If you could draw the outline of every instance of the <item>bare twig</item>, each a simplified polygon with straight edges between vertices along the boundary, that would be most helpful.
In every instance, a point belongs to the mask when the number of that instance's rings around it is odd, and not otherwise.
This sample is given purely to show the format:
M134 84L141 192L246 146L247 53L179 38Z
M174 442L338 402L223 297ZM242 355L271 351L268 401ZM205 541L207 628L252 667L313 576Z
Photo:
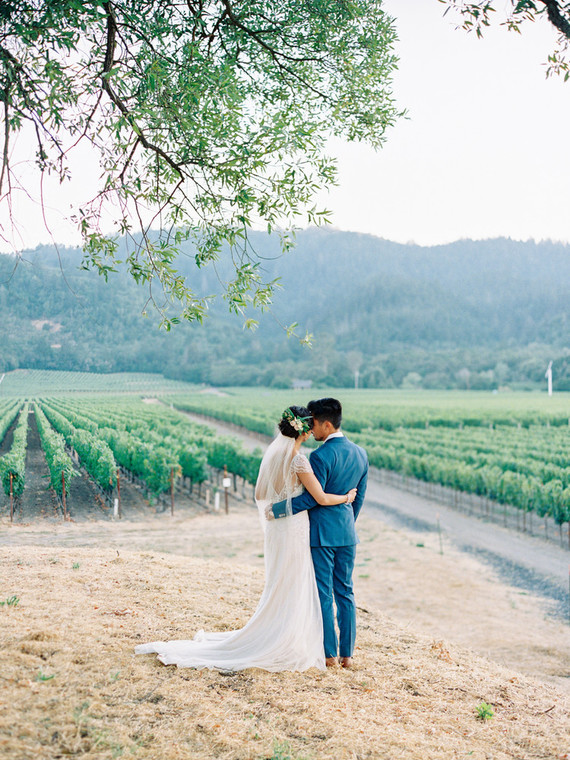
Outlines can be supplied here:
M542 711L538 713L535 714L537 715L544 715L548 714L556 708L556 705L552 705L551 707L544 711Z

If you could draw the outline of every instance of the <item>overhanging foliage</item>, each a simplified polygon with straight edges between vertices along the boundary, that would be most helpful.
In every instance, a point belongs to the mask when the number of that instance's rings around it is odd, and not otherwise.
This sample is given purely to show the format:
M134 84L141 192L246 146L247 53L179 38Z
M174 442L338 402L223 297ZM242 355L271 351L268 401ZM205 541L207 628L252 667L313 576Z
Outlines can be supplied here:
M326 155L325 143L331 134L380 146L387 129L399 115L389 88L395 66L393 21L383 12L381 0L283 0L277 4L261 0L7 0L0 11L0 105L4 120L0 199L6 205L21 178L9 159L13 137L27 125L35 134L37 171L55 173L63 182L69 177L73 147L86 142L100 159L101 177L93 180L93 200L76 211L85 249L84 267L97 269L106 279L122 257L135 281L146 284L167 328L180 318L203 321L209 299L180 274L177 258L183 241L193 240L197 268L217 261L224 243L230 243L234 274L219 285L231 311L242 314L251 306L263 310L270 302L277 281L264 281L260 264L247 238L250 227L279 228L284 251L293 243L290 231L301 216L315 224L327 216L314 205L316 193L335 182L335 165ZM117 236L127 233L131 238L126 257L119 253ZM102 230L102 218L115 219L113 235Z

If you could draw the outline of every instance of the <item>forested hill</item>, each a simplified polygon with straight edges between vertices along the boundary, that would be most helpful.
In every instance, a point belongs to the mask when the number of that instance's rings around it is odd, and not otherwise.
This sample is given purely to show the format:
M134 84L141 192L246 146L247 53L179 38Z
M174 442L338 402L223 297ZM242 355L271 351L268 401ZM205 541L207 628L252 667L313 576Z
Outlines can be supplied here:
M253 232L251 241L262 258L267 277L280 276L284 286L275 299L274 314L283 325L295 321L315 335L316 347L311 353L285 337L276 320L267 315L257 333L244 332L238 319L227 317L222 307L215 307L206 327L182 325L167 335L157 331L157 317L149 307L147 318L141 315L148 294L121 273L111 276L107 284L96 274L78 270L81 252L68 249L61 252L61 265L54 249L40 248L27 253L15 271L12 257L0 256L0 371L24 367L111 371L157 371L185 379L219 384L242 383L286 384L295 377L342 385L353 383L353 371L359 368L361 383L372 386L421 385L427 387L464 386L488 388L506 384L541 383L548 360L555 359L555 384L570 388L570 246L551 243L522 243L504 239L485 241L459 241L445 246L427 247L401 245L363 234L313 229L298 234L297 249L281 257L276 238ZM198 292L205 294L216 290L215 272L195 269L190 251L181 263Z
M368 353L404 345L432 347L450 347L508 343L524 345L534 342L569 345L570 247L548 243L522 243L504 239L477 242L469 240L429 248L412 245L400 245L367 235L331 231L311 230L300 236L298 253L278 261L286 288L278 304L292 304L292 314L308 314L302 318L316 331L334 332L341 348L357 348ZM307 303L306 293L294 285L298 281L309 287L311 303Z

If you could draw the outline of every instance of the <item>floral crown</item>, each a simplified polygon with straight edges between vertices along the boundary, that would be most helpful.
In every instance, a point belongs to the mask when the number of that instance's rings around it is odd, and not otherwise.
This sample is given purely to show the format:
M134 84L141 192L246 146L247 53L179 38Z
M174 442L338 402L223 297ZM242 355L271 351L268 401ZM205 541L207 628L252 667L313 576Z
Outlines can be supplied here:
M287 408L282 415L282 419L287 421L291 426L294 429L299 433L305 433L310 431L311 427L308 422L312 417L311 416L303 417L299 417L294 414L290 408Z

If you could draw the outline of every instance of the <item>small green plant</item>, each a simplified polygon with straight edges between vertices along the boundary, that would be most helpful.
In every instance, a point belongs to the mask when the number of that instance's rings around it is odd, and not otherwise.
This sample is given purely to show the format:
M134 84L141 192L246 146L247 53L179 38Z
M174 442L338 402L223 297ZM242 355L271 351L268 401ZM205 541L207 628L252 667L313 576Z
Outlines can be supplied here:
M491 705L483 701L478 706L476 711L478 719L483 721L492 719L494 716L494 711Z
M78 570L80 567L80 563L78 562L74 562L72 565L72 569L74 570Z
M120 671L115 671L110 674L110 680L113 682L115 682L119 680L120 676Z
M42 669L40 669L35 679L38 682L45 682L51 680L55 677L55 674L48 675L44 673Z
M14 595L10 597L3 601L0 601L0 606L15 607L19 604L20 600L18 596Z
M73 711L73 718L76 723L79 723L83 718L84 720L85 714L88 709L90 705L90 701L85 701L80 705L75 707Z
M272 756L267 760L304 760L304 758L294 754L288 741L281 742L274 740L273 752Z
M294 760L291 750L290 744L287 742L279 742L275 739L273 749L273 756L268 760Z

